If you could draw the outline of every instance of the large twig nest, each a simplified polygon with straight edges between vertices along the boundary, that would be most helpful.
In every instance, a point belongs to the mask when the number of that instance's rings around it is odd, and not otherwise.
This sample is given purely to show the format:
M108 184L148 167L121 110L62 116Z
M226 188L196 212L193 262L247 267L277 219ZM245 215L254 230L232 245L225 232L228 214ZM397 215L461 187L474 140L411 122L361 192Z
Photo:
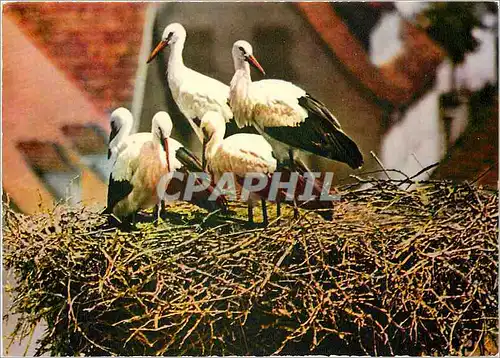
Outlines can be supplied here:
M38 351L66 355L156 355L222 355L313 354L429 354L494 353L498 331L497 242L497 194L484 192L466 184L457 185L441 182L428 182L409 192L398 188L395 182L375 180L367 188L344 191L343 200L336 205L334 220L328 223L312 212L303 212L299 220L289 220L263 228L246 228L228 217L209 216L186 204L171 208L166 221L157 227L150 223L139 224L140 230L130 233L102 228L107 219L90 210L59 207L50 214L27 216L5 209L4 262L18 277L13 311L23 315L17 334L24 334L42 318L48 326Z

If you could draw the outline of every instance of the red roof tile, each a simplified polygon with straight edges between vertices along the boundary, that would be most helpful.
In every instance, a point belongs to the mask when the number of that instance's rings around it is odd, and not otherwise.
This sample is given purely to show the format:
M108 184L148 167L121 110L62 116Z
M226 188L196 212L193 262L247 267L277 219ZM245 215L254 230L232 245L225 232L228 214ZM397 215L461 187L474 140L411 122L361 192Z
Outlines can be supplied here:
M62 69L89 93L94 103L102 110L108 110L131 101L142 36L145 10L147 3L64 3L49 2L45 3L11 3L3 5L4 13L15 20L24 33L28 34L58 67Z

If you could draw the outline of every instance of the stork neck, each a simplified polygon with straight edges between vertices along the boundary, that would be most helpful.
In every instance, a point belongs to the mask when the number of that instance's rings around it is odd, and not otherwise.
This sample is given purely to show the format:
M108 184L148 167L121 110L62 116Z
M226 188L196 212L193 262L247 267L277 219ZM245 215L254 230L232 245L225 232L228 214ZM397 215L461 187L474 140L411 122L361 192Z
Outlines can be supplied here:
M170 134L166 133L164 128L163 131L160 131L158 126L153 123L152 134L152 140L154 147L158 149L159 158L162 165L166 165L168 170L170 170L169 152L168 145Z
M117 148L125 139L128 135L130 135L132 128L132 123L129 121L125 121L119 129L118 132L114 138L110 141L109 146L111 148Z
M185 68L185 66L183 61L183 57L184 39L179 39L178 41L171 45L171 49L169 57L168 64L169 74L171 73L175 73Z
M251 83L251 72L249 63L245 61L242 62L237 64L235 69L235 73L233 77L233 81L232 82L236 80L237 82L244 81L250 83Z
M245 62L241 67L237 68L233 77L230 84L231 97L246 97L248 90L248 88L252 82L250 72L249 64Z
M153 144L157 145L161 145L162 138L161 137L158 130L154 130L152 134L152 140Z
M225 130L218 130L213 134L209 140L206 145L205 151L205 155L207 162L210 162L215 156L218 150L222 144L225 133Z

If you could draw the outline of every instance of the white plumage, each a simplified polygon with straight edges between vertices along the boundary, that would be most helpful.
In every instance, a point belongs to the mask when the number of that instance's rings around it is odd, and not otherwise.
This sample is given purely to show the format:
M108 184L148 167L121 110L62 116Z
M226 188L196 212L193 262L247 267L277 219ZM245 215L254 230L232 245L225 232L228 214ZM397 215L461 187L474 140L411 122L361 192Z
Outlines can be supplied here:
M236 134L230 136L224 139L225 131L225 124L223 118L217 113L213 112L209 112L202 118L201 127L208 137L206 148L207 167L217 181L223 173L229 172L234 173L236 176L243 177L248 173L272 174L276 170L277 162L273 155L272 147L261 135L244 133Z
M181 111L187 119L200 140L202 142L202 134L199 128L199 122L204 115L209 111L215 111L221 114L225 121L229 121L233 116L232 112L227 103L229 95L229 87L221 82L193 70L185 66L182 54L186 38L186 32L183 26L178 23L172 23L165 28L160 42L152 52L148 60L148 63L154 59L162 49L170 45L171 49L168 61L167 80L174 100Z
M241 185L246 175L250 173L255 177L261 175L269 178L276 169L277 165L277 161L273 156L273 151L270 145L261 135L244 133L236 134L230 136L224 139L225 131L225 122L223 117L218 112L207 112L201 121L201 129L207 139L205 154L208 170L217 182L224 173L232 173L235 177L235 181ZM267 224L267 212L265 206L265 198L260 197L257 193L251 193L248 200L249 221L253 221L253 212L252 210L254 201L261 198L264 218L264 223Z
M232 135L221 142L216 154L212 158L207 157L208 169L217 181L223 173L228 172L232 173L237 176L243 178L249 173L266 175L271 174L276 170L277 163L276 159L272 156L272 149L269 143L260 135L243 133Z
M217 112L209 112L202 118L201 128L208 140L206 146L206 159L209 172L218 180L223 173L234 173L236 185L241 186L247 174L252 174L252 178L259 177L266 177L267 183L265 187L258 191L249 194L248 206L249 221L253 220L252 208L255 201L260 198L263 211L264 223L267 223L267 214L266 203L271 185L272 174L277 170L277 163L274 150L262 135L242 133L232 135L224 139L225 131L225 123L222 117ZM314 200L305 202L298 200L299 196L304 193L306 182L302 175L297 175L297 180L293 197L295 204L301 203L304 208L313 209L329 209L329 211L321 213L326 219L331 219L333 203L329 201L322 201ZM287 196L283 190L277 190L277 204L278 217L280 214L280 202L285 201ZM322 190L319 186L319 182L315 182L313 192L318 198ZM282 167L280 173L289 178L291 174L290 168ZM294 204L294 214L298 214Z
M263 80L255 82L246 82L246 79L240 79L235 75L232 82L235 82L232 93L237 94L231 97L231 105L233 109L235 120L239 127L249 126L254 124L254 123L262 127L269 127L286 126L295 127L304 122L308 115L306 110L299 105L298 99L306 94L304 90L288 82L280 80ZM244 91L248 92L246 96L238 95ZM241 90L240 87L247 87L246 90Z
M108 145L108 159L109 163L113 164L115 162L117 154L121 149L126 138L126 137L130 135L133 125L133 117L130 111L124 107L120 107L113 111L110 117L110 122L111 130Z
M111 172L108 193L108 205L107 210L120 218L126 218L134 214L139 210L149 208L160 202L157 193L157 187L162 176L172 171L179 169L182 165L176 158L175 154L178 149L182 147L180 143L169 137L172 130L172 123L169 115L165 112L159 112L153 117L151 133L138 133L130 135L124 139L119 150Z
M231 81L229 100L236 122L240 128L246 126L253 125L266 139L278 141L292 150L296 148L331 159L344 162L354 168L360 167L363 162L362 156L357 146L343 131L339 123L326 106L292 83L280 80L264 80L252 83L250 72L250 65L254 66L263 73L263 69L253 55L252 47L248 42L241 40L234 43L232 52L235 69L235 73ZM277 149L280 160L289 154Z

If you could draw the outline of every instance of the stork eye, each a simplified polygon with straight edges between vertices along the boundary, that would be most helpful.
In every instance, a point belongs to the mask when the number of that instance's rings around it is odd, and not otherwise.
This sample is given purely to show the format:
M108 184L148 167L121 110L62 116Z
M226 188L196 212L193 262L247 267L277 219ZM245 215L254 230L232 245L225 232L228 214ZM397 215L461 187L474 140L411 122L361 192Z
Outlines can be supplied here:
M244 48L240 46L239 49L242 53L242 54L246 54L246 52Z

